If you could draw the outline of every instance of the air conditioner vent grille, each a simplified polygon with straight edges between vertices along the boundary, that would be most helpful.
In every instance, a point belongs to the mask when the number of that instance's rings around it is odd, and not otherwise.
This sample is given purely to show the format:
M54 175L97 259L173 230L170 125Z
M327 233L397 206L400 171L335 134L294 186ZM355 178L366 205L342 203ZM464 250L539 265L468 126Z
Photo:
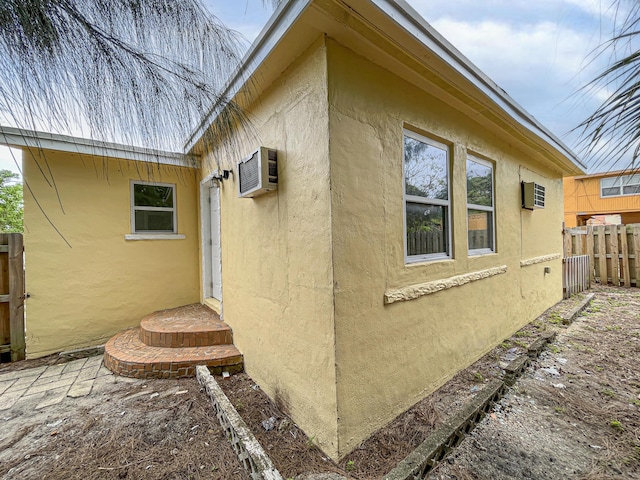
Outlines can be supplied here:
M259 153L255 152L249 159L239 164L239 170L240 192L247 192L259 186L260 179L259 164Z
M521 182L522 198L522 208L532 210L539 208L545 208L545 187L533 182Z
M534 183L534 206L538 208L544 208L545 206L545 187Z

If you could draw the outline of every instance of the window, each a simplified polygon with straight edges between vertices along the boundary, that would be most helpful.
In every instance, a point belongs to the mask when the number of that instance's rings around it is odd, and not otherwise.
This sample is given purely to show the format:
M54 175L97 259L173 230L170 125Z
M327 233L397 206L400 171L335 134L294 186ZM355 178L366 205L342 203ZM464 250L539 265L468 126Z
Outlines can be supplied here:
M494 233L495 229L494 219L493 168L492 163L469 156L466 163L467 191L467 210L468 242L469 254L475 254L490 253L495 251Z
M631 175L627 175L605 178L601 178L601 197L605 197L629 195L635 195L640 194L640 174L635 174Z
M412 262L450 257L449 148L444 145L409 131L404 131L404 140L405 251L406 261Z
M173 233L177 233L175 188L174 184L155 183L131 181L131 220L133 233L156 233L160 234Z

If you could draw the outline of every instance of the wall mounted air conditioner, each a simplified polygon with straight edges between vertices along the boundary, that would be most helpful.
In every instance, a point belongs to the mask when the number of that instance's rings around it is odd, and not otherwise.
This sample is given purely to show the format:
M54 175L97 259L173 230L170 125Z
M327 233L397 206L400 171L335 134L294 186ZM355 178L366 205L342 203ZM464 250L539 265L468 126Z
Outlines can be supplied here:
M264 147L260 147L249 156L245 158L238 163L238 193L239 197L253 197L261 195L277 189L278 181L277 158L277 151L273 149L269 149Z
M545 187L533 182L521 182L522 200L522 208L532 210L545 207Z

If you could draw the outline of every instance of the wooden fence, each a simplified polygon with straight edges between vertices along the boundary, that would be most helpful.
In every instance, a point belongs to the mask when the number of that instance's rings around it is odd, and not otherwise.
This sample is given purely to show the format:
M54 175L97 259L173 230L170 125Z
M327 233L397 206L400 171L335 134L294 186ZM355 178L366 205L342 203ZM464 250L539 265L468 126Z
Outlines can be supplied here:
M24 279L24 262L23 235L16 233L0 234L0 363L6 360L17 361L25 358L25 336L24 303L25 294Z
M580 255L588 255L590 262L589 274L591 282L597 281L602 284L609 284L628 287L633 286L640 287L640 224L625 225L591 226L565 229L564 236L564 256L568 257Z
M418 255L427 252L432 253L445 251L445 238L444 233L440 230L432 230L428 231L415 231L407 233L407 249L408 255ZM483 248L489 244L489 230L469 230L468 235L469 249Z
M573 295L589 289L591 280L590 269L590 260L588 255L580 255L563 258L563 298L569 298Z

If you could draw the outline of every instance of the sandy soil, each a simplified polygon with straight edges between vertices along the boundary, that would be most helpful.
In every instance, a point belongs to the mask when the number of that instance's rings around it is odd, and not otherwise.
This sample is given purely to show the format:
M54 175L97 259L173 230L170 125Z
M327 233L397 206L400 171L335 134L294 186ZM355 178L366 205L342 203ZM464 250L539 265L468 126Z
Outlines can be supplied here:
M442 480L491 479L629 479L640 478L640 369L638 362L640 351L640 290L600 287L589 309L571 325L561 329L556 340L527 371L487 418L437 470L431 477ZM552 310L546 317L552 322L557 317Z
M591 308L571 326L562 326L559 314L572 308L580 298L562 302L503 343L431 395L372 436L338 464L329 460L245 374L218 381L285 478L313 472L332 472L355 479L380 479L433 431L449 415L455 412L489 380L502 374L502 369L544 331L557 330L558 338L527 371L495 409L431 477L443 480L490 479L574 479L640 478L640 369L637 364L640 347L640 290L599 287ZM150 381L108 385L96 394L39 411L0 411L0 479L25 478L82 479L246 479L213 414L206 396L194 380Z

